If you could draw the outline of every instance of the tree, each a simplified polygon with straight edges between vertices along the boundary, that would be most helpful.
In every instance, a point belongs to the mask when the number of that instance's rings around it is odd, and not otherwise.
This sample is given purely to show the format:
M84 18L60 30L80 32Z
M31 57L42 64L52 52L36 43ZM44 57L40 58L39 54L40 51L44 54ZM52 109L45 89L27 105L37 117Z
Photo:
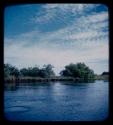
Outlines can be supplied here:
M70 64L64 67L66 68L62 71L60 73L61 76L68 76L76 78L81 78L85 80L92 79L94 79L95 74L94 76L94 71L92 70L87 66L83 63L79 63L75 64L72 63Z
M27 67L29 68L24 68L20 70L22 76L26 76L37 77L39 74L39 69L40 68L36 67L31 68L33 67Z
M19 75L19 70L15 67L11 67L10 71L10 75L13 76L18 77Z
M4 77L7 78L10 76L10 65L8 64L4 64Z
M31 70L31 76L36 77L39 75L39 70L41 70L37 67L33 67Z
M15 67L9 64L4 64L4 73L5 77L8 77L13 76L18 77L20 73L18 69Z
M20 71L21 76L28 76L28 70L26 68L22 68Z
M48 75L45 69L40 69L39 72L38 76L44 78L46 78Z
M50 77L55 76L55 74L52 68L54 67L50 64L46 65L44 65L42 69L39 70L39 76L42 77L46 78Z
M25 68L21 69L20 72L22 76L26 76L35 77L43 77L44 78L48 77L55 76L55 74L53 70L52 71L53 66L50 64L46 65L44 65L43 68L39 69L39 68L35 66L36 67L28 67L27 69Z
M46 77L50 77L55 76L55 74L52 68L54 67L50 64L47 65L44 65L45 68L44 69L46 73Z
M104 72L100 75L109 75L109 72Z

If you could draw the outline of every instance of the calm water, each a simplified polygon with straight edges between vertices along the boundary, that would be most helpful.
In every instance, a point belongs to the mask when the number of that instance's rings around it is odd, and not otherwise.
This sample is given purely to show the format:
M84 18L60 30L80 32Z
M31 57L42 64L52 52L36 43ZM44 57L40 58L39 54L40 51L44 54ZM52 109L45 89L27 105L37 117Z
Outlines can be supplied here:
M4 96L4 106L5 118L12 121L64 121L96 121L105 120L108 116L108 100L109 89L108 86L108 82L101 81L97 81L94 83L73 83L69 82L65 83L63 82L45 83L41 83L26 85L22 85L14 87L9 87L5 89Z

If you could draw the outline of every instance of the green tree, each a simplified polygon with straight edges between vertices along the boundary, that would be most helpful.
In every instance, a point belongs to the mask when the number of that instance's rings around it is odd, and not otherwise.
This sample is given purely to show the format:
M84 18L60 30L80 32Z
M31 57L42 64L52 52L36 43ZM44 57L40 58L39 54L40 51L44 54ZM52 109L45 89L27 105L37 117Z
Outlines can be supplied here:
M22 68L20 71L21 76L28 76L28 70L26 68Z
M20 74L19 70L15 67L9 64L4 64L4 73L5 77L8 77L13 76L18 77Z
M10 65L8 64L4 64L4 77L7 78L10 76Z
M39 76L39 70L41 70L37 67L33 67L31 70L31 76L35 77Z
M46 77L50 77L55 76L55 74L52 68L55 68L50 64L46 65L44 65L44 69L46 73Z
M72 63L70 64L64 67L66 68L62 71L60 73L61 76L70 76L76 78L81 78L85 80L92 79L94 79L95 74L94 76L94 71L92 70L87 66L83 63L79 63L75 64Z
M48 75L45 69L40 69L39 72L38 76L44 78L46 78Z
M26 76L35 77L41 77L45 78L48 77L55 76L55 74L52 68L54 67L50 64L46 65L44 65L43 68L39 69L39 68L35 66L36 67L30 67L21 69L20 72L22 76Z
M36 67L31 68L33 67L29 67L27 68L22 68L20 71L20 72L22 76L26 76L37 77L39 74L39 69L40 68Z

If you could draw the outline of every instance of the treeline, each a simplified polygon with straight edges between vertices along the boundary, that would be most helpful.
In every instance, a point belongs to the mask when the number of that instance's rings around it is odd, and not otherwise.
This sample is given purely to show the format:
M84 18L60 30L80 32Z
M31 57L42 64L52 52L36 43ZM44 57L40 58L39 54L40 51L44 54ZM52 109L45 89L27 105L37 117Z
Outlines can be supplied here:
M32 67L24 68L20 69L20 70L14 66L13 66L9 64L4 64L4 74L5 78L12 77L10 76L19 77L40 77L45 78L55 76L55 74L53 70L53 66L51 64L45 65L41 68L34 66L36 67Z
M12 76L17 77L15 78L22 77L36 77L47 78L54 77L56 76L54 70L53 71L53 66L51 64L45 65L41 68L37 67L38 66L33 67L23 68L19 70L19 69L14 66L13 66L9 64L4 64L4 74L5 78L8 78ZM59 76L68 77L79 78L87 80L88 79L94 79L95 77L94 71L87 66L83 63L79 63L75 64L71 63L71 64L65 66L65 69L63 70L59 73L61 75Z

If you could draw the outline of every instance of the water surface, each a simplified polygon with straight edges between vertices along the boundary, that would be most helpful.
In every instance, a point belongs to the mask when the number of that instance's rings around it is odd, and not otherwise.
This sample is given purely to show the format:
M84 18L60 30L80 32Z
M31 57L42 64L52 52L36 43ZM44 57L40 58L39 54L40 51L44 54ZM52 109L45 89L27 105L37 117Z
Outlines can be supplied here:
M93 83L81 83L61 82L41 83L34 83L29 85L29 83L25 85L22 84L18 86L7 86L4 93L4 110L5 118L12 121L98 121L105 120L108 116L108 94L109 90L108 86L108 82L101 81L97 81Z

